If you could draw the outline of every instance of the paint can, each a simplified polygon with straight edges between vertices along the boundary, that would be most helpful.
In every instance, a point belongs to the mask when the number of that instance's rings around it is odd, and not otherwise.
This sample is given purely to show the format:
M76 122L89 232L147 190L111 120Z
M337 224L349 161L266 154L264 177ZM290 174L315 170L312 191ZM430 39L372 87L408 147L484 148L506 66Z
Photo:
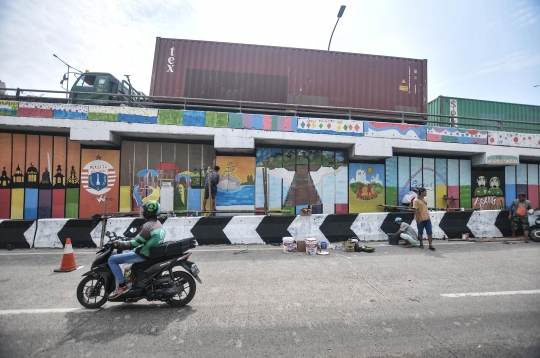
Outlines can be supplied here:
M309 255L316 255L317 249L317 239L315 238L307 238L305 239L306 253Z
M321 241L320 244L320 246L322 250L326 250L328 247L328 242L324 241Z
M282 242L283 240L283 252L288 253L290 253L294 251L294 238L292 237L283 237Z
M462 240L464 240L468 241L469 239L469 233L462 233Z

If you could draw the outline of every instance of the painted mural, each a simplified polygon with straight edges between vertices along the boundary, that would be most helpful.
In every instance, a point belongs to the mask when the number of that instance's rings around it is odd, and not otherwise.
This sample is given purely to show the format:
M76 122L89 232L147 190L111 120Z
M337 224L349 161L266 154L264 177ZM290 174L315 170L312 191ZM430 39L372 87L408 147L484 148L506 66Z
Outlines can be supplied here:
M517 194L524 193L527 195L527 199L530 200L532 207L536 208L540 207L540 193L539 187L540 181L539 164L519 164L516 166L508 166L504 168L505 178L505 197L506 209L517 198Z
M506 206L505 201L504 188L505 190L505 173L504 168L490 169L476 169L472 171L473 186L472 199L472 208L483 210L504 210Z
M50 218L77 218L79 203L80 151L80 144L70 141L64 136L53 136L22 134L0 133L0 171L0 219L23 219L30 220Z
M348 171L345 153L340 151L328 151L305 149L275 148L257 148L255 205L257 209L263 209L265 201L263 181L263 168L267 167L267 192L268 208L278 210L288 210L290 214L298 214L301 208L311 207L313 213L348 213L347 187Z
M385 165L386 169L386 205L396 206L401 204L403 198L413 187L425 187L427 191L428 206L442 209L449 208L471 207L471 164L469 160L399 156L386 159ZM460 175L452 175L457 172Z
M82 149L81 154L80 202L79 218L91 218L92 214L110 212L118 212L119 208L119 184L118 175L120 168L120 151L116 150L90 149Z
M456 143L479 144L487 145L488 138L487 140L488 132L484 130L465 129L459 128L435 127L427 127L427 140L430 141L445 142Z
M215 152L212 146L203 144L169 143L123 141L121 151L120 188L120 211L124 212L137 211L143 203L149 200L156 200L160 202L162 212L189 210L201 210L202 204L202 191L201 187L207 168L213 166Z
M218 156L216 159L216 165L220 167L220 180L217 187L216 202L216 208L219 210L253 210L255 206L255 157L227 156Z
M540 148L540 134L533 134L519 133L496 131L488 131L488 144L492 145L509 146L519 147Z
M380 122L364 122L364 136L400 139L426 140L426 126L408 124L404 124Z
M334 119L310 118L299 118L297 132L305 133L320 134L344 135L353 136L364 136L364 128L363 121Z
M384 211L380 205L384 205L385 201L385 184L384 180L385 174L385 166L382 164L349 163L349 180L348 184L349 202L349 213L358 213Z

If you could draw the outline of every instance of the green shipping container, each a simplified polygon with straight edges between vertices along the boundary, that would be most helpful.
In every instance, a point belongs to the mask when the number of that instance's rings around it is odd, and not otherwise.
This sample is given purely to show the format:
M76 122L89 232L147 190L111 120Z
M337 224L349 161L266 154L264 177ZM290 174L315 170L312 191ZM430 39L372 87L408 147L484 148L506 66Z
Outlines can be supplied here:
M457 127L462 128L497 131L501 131L525 133L540 133L540 106L507 103L439 96L439 97L428 103L428 113L433 114L452 115L457 116ZM430 116L428 120L428 126L451 127L451 119L448 117L436 117ZM459 118L464 117L483 118L481 119Z

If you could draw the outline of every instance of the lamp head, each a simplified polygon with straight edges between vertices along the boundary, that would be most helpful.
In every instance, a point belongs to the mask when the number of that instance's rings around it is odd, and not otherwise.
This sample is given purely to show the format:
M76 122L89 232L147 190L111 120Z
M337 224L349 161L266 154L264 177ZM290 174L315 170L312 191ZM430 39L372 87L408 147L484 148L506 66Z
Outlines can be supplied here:
M343 4L340 8L340 9L337 16L339 18L341 18L345 10L346 6L344 5Z

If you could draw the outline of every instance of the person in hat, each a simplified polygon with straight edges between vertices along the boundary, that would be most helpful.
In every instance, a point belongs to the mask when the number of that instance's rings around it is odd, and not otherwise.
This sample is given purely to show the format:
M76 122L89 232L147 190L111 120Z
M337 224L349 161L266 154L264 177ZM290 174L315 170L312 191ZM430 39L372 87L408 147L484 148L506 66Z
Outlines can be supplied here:
M400 216L395 219L395 225L399 226L399 230L392 235L398 235L407 242L403 246L406 248L411 248L419 243L417 235L413 228L403 220Z
M430 219L430 215L428 209L428 203L426 198L427 194L427 188L419 188L419 195L418 199L414 200L413 205L414 210L415 208L415 219L417 223L418 231L418 238L420 242L419 248L423 249L423 233L425 228L426 233L428 237L429 249L435 251L435 249L432 243L432 224Z
M527 211L532 209L530 201L526 200L526 193L518 193L518 199L513 201L509 208L509 219L511 220L511 224L512 238L516 238L516 231L521 224L524 234L524 242L527 243L529 242L529 227L530 229L528 218Z

